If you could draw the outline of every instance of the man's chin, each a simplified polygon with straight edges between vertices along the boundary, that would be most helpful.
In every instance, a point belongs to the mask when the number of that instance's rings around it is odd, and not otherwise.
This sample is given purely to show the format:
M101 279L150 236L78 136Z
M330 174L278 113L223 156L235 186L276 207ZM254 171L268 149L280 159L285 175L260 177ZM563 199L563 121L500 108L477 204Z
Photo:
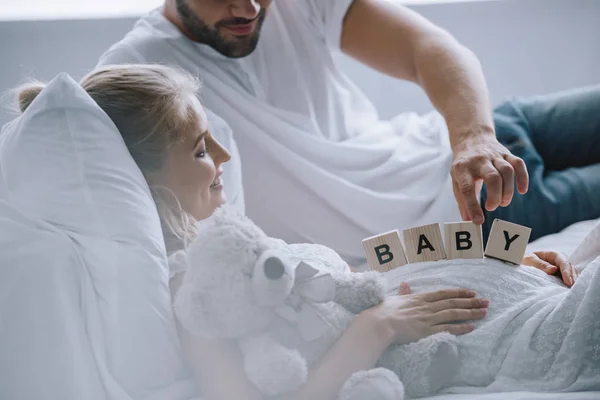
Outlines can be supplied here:
M253 33L255 34L244 36L229 35L224 41L225 45L220 49L216 49L221 53L226 56L232 58L240 58L245 57L249 55L256 49L258 42L258 33Z

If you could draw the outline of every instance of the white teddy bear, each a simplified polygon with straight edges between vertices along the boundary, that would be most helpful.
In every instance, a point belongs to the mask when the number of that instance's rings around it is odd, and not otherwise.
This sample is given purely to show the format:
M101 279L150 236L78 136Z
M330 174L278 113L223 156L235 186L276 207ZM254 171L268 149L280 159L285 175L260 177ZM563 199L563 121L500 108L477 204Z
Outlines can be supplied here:
M199 224L199 233L187 251L187 269L174 303L176 314L182 325L195 334L237 340L243 356L245 373L264 395L275 397L297 390L307 379L308 371L342 335L358 313L380 303L386 295L384 278L376 272L353 273L336 252L323 246L310 244L292 245L269 237L249 219L238 214L227 205L217 210L212 217ZM339 400L402 400L405 392L411 397L428 395L440 389L455 373L458 360L456 337L447 333L439 333L414 343L389 347L379 361L377 368L356 373L346 382L339 394Z

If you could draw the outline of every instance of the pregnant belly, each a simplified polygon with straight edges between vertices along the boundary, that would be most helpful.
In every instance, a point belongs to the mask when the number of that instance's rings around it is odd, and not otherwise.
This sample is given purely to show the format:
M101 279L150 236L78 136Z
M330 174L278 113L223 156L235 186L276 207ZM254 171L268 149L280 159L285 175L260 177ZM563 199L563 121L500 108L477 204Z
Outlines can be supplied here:
M490 303L486 319L475 322L476 328L473 332L459 337L461 365L452 385L482 386L489 384L493 379L509 351L517 344L526 345L528 343L519 343L520 339L531 338L530 334L521 335L525 323L531 319L542 319L546 313L550 313L556 304L569 289L558 279L532 267L516 266L490 259L477 259L473 260L445 260L434 262L410 264L384 274L388 280L390 293L396 293L400 282L405 281L409 283L414 294L449 288L467 288L475 291L478 297L490 299Z

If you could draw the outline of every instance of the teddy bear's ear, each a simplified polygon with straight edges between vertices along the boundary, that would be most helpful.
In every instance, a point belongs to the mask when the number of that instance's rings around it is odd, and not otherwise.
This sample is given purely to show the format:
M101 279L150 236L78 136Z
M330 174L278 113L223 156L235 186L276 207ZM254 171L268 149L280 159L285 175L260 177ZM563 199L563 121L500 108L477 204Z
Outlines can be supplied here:
M315 268L303 261L297 266L295 273L296 279L298 281L304 281L311 278L316 275L319 271Z
M296 278L296 282L293 291L301 296L316 302L323 302L332 301L335 296L335 282L329 273L318 274L319 270L304 262L301 262L297 267L295 272Z

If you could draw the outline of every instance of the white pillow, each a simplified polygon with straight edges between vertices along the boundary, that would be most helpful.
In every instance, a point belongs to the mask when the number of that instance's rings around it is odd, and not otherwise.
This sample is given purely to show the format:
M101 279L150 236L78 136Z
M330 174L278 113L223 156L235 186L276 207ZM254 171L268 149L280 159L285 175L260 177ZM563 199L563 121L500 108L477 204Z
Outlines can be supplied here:
M69 238L49 224L29 218L4 201L0 201L0 262L1 266L0 297L0 399L76 399L103 400L107 398L94 354L99 346L94 346L94 332L87 334L88 325L98 324L97 308L92 294L94 288L89 276L81 266L78 254Z
M0 398L21 399L146 399L150 398L189 399L195 388L182 359L174 321L168 284L169 273L159 219L146 182L130 155L119 132L108 117L76 82L64 73L50 83L19 118L4 129L0 139L0 199L5 202L0 209L0 267L2 271L0 291ZM87 396L81 395L88 381L91 393ZM105 395L92 396L101 388L106 391Z

